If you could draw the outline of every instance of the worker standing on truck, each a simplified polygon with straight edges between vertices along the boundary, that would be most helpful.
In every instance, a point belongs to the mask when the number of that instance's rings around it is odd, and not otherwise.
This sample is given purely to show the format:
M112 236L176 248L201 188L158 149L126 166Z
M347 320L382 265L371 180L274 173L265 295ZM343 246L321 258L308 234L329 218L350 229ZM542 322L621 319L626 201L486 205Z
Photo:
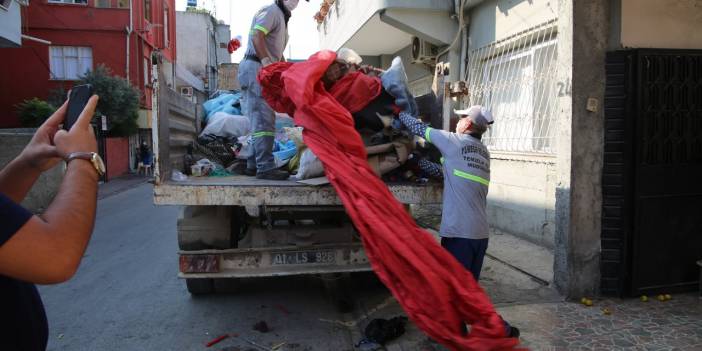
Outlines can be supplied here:
M461 118L457 124L455 133L431 128L421 122L409 113L402 111L399 115L400 121L414 134L435 145L442 154L442 166L424 159L419 159L419 166L433 177L442 177L444 181L442 216L440 228L441 246L448 250L478 281L488 245L489 231L486 210L486 199L490 178L490 153L481 140L483 134L494 120L490 112L482 106L477 105L465 110L456 110L455 113ZM510 337L519 337L519 330L504 321L506 334ZM412 96L398 99L397 103L406 112L410 109L407 103Z
M249 117L251 123L254 154L247 160L246 175L255 176L260 179L283 180L289 177L288 172L276 168L274 158L272 153L274 144L275 132L275 114L262 97L262 89L256 78L261 68L284 59L283 53L288 41L288 24L292 11L297 7L299 0L275 0L273 3L262 8L255 14L251 26L247 50L243 59L240 64L238 76L243 94L243 114Z

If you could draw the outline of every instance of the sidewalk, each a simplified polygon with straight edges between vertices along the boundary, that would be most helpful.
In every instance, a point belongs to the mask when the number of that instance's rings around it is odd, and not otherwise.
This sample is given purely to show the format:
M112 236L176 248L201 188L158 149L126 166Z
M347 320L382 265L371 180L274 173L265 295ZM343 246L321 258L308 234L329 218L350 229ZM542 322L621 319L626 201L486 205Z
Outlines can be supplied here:
M614 298L594 299L594 306L588 307L579 303L565 301L550 284L553 276L553 257L551 251L508 234L493 232L480 283L490 297L500 315L521 330L521 346L536 350L702 350L702 300L695 293L676 295L670 301L660 302L651 295L646 303L638 299L618 299ZM356 343L362 336L363 328L374 318L390 318L405 314L394 298L386 293L364 301L355 316L349 318L356 323L350 332ZM385 346L388 351L402 350L443 351L447 349L431 340L415 326L410 323L405 334Z
M112 179L107 182L99 184L98 195L98 201L108 197L122 192L133 188L139 185L147 182L153 178L149 176L138 175L134 174L129 174L124 176Z

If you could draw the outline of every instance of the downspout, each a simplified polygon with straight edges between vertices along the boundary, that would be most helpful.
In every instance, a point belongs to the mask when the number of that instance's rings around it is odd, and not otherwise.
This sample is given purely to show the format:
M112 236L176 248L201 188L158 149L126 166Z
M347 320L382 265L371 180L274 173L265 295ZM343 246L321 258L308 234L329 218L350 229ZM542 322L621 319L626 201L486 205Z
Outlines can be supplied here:
M126 37L126 76L127 82L130 82L130 41L131 35L133 31L133 7L132 0L129 0L129 25L126 29L127 36Z
M460 73L459 80L466 80L466 67L467 59L466 54L467 56L468 38L468 29L465 24L462 29L461 47L460 62Z

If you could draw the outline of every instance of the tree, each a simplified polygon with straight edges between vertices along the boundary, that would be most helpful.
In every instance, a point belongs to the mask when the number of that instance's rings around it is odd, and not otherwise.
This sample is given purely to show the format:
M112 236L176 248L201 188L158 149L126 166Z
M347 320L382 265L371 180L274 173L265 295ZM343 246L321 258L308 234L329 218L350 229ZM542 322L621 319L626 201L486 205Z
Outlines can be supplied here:
M35 97L29 100L25 100L21 103L16 105L17 111L21 125L26 128L35 128L40 126L56 109L55 107L48 103Z
M138 117L140 93L138 89L134 88L126 79L112 75L110 69L103 65L99 65L96 69L87 73L81 77L80 84L91 84L95 92L100 98L96 110L96 116L106 115L109 127L108 136L127 136L135 134L138 130L138 126L136 122Z

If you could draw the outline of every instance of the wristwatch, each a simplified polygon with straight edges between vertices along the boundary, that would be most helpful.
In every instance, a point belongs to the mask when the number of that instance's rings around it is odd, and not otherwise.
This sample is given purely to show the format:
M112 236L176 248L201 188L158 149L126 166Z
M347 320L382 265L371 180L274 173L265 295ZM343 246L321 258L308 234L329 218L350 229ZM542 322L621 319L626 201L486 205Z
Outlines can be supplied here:
M103 161L101 157L97 153L93 152L73 152L66 157L65 161L67 164L71 161L75 159L80 159L89 161L92 164L99 176L103 176L105 173L105 166Z

